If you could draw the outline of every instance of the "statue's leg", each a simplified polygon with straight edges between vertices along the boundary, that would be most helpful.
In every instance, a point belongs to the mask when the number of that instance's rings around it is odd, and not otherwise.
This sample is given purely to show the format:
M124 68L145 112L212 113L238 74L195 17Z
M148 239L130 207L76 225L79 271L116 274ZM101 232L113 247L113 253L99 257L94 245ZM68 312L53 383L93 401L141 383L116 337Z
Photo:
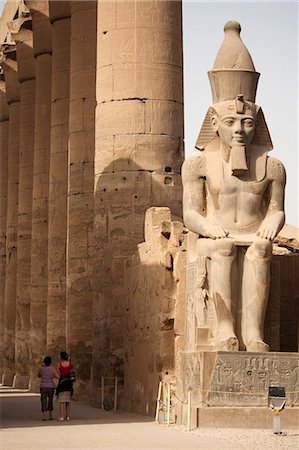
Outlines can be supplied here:
M235 333L235 319L236 307L232 293L234 284L237 283L234 269L236 253L236 248L233 240L228 238L223 239L199 239L198 252L200 256L207 256L210 260L210 269L208 275L209 290L214 300L217 319L217 349L227 351L238 351L238 340Z
M242 292L243 303L242 320L242 335L247 351L258 352L264 352L269 351L269 346L263 341L264 337L264 322L268 299L270 283L270 262L272 251L272 244L269 240L257 238L248 249L245 256L244 261Z

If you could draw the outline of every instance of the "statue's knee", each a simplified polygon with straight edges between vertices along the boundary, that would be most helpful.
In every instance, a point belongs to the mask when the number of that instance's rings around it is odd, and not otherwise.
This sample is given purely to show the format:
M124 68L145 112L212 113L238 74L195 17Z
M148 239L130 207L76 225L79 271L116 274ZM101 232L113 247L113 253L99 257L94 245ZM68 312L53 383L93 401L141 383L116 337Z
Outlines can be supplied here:
M236 247L234 241L231 239L220 239L215 241L216 245L216 251L219 255L224 256L232 256L234 255L236 251Z
M254 241L252 245L252 250L256 255L257 256L261 258L267 258L271 256L272 252L272 242L266 239L258 239Z

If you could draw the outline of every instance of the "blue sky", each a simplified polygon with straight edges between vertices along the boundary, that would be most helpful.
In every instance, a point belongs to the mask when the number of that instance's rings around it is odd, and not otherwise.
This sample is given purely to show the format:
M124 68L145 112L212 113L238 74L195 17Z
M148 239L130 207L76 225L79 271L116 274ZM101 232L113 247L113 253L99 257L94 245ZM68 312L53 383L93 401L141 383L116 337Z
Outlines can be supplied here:
M237 20L242 26L241 36L253 59L256 71L261 73L257 94L256 103L262 106L275 149L269 153L283 162L287 172L286 203L286 223L298 226L298 126L298 1L289 2L233 1L234 2L220 1L183 0L184 77L185 119L185 152L187 157L196 152L194 145L205 114L211 102L211 96L207 73L211 68L224 35L223 30L224 24L229 20ZM0 0L0 12L5 2Z

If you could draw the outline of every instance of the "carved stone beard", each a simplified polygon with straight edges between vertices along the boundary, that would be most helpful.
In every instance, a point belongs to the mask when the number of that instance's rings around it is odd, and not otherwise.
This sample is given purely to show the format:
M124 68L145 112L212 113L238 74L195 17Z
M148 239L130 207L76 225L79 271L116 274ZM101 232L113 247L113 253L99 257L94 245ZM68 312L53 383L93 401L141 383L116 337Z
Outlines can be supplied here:
M230 153L230 160L232 175L235 176L239 176L244 174L248 172L248 168L246 158L246 146L241 144L237 145L233 145L231 148Z
M221 141L221 151L222 157L226 162L230 164L231 170L231 174L234 176L241 176L247 174L249 170L247 162L246 153L246 145L242 144L230 146Z

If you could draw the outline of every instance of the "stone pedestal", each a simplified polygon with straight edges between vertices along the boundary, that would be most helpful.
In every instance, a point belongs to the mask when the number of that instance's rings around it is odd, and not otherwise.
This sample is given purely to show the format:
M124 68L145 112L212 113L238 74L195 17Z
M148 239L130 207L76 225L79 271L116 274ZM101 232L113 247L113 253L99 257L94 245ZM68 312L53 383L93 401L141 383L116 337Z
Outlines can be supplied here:
M187 391L191 389L191 418L192 426L198 426L197 419L199 413L202 417L201 407L243 408L268 407L268 392L269 386L284 386L286 393L286 403L287 407L299 407L299 353L281 353L275 352L263 353L241 352L183 352L182 358L181 384L179 390L179 397L183 399L184 404L177 403L179 422L187 424Z

